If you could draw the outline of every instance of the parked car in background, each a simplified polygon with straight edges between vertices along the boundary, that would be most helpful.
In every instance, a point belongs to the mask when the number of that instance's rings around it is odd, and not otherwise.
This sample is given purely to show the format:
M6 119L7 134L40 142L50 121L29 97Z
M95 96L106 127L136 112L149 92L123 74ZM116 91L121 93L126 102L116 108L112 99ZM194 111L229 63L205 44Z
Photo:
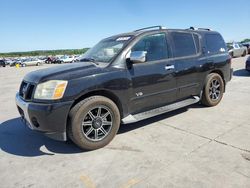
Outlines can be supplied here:
M6 65L6 64L5 60L0 60L0 67L5 67Z
M248 51L248 54L250 54L250 42L246 43L242 43L243 46L247 47Z
M248 51L247 47L244 46L240 43L233 43L231 44L227 44L228 51L232 58L233 57L238 57L242 56L243 57L247 55Z
M5 59L6 66L7 65L9 65L13 63L13 60L9 59Z
M22 62L21 63L22 68L23 67L30 66L37 66L42 65L44 61L37 58L31 59L33 58L28 58L30 59L26 59Z
M250 72L250 55L246 61L246 70Z
M60 57L58 61L60 63L73 63L75 60L74 56L65 56L67 55Z
M59 58L57 57L50 56L52 57L48 57L45 61L46 64L54 64L59 63Z
M21 59L14 59L11 63L10 61L10 65L9 63L10 67L12 67L17 65L17 64L21 65L22 61Z

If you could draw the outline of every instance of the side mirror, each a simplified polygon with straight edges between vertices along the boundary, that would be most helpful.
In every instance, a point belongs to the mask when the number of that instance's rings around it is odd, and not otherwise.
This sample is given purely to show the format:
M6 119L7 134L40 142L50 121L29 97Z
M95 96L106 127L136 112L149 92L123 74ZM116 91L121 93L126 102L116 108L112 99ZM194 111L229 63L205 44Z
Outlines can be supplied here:
M133 51L135 52L131 52L130 57L131 58L129 58L131 62L136 63L144 63L146 60L146 56L147 52L145 51Z

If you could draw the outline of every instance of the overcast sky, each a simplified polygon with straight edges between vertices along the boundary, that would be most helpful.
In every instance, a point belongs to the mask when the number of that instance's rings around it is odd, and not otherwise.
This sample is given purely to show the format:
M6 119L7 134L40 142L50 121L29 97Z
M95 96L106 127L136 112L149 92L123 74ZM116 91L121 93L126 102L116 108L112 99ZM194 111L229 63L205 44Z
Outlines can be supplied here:
M0 14L0 52L27 51L32 50L65 49L91 47L100 40L111 35L134 30L138 28L155 25L162 25L168 28L187 28L191 26L198 27L208 27L221 33L226 41L238 41L246 38L250 38L250 0L229 1L223 0L191 0L187 1L181 0L170 1L164 0L23 0L0 0L0 5L1 9Z

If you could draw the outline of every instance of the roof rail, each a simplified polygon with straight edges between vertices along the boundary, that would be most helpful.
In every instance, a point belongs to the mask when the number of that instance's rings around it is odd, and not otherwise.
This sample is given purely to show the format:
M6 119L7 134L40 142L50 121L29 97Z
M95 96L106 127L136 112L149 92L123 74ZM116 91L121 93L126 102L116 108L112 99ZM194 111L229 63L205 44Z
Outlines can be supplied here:
M160 30L165 29L167 29L165 27L161 26L150 26L152 27L147 27L139 29L134 31L135 32L146 30L157 28Z
M211 29L207 28L196 28L191 26L189 29L190 30L202 30L211 31Z
M198 28L198 30L204 30L211 31L211 29L207 28Z

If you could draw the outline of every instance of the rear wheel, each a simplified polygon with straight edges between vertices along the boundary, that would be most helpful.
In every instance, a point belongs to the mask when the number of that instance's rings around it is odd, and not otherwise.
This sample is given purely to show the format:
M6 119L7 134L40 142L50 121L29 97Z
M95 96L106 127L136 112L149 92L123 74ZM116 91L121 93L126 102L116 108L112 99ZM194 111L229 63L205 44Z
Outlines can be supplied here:
M242 57L246 56L247 52L245 50L242 55Z
M209 74L206 80L201 101L201 102L203 105L211 107L212 106L216 106L221 100L223 96L224 90L224 82L222 78L219 74L215 73L210 73L212 74Z
M118 109L115 103L109 99L105 97L101 96L92 96L80 102L74 106L70 112L69 119L68 134L72 141L81 148L87 150L92 150L97 149L103 147L109 143L113 139L117 132L119 128L120 124L120 114Z
M233 59L234 57L234 53L232 51L230 54Z

